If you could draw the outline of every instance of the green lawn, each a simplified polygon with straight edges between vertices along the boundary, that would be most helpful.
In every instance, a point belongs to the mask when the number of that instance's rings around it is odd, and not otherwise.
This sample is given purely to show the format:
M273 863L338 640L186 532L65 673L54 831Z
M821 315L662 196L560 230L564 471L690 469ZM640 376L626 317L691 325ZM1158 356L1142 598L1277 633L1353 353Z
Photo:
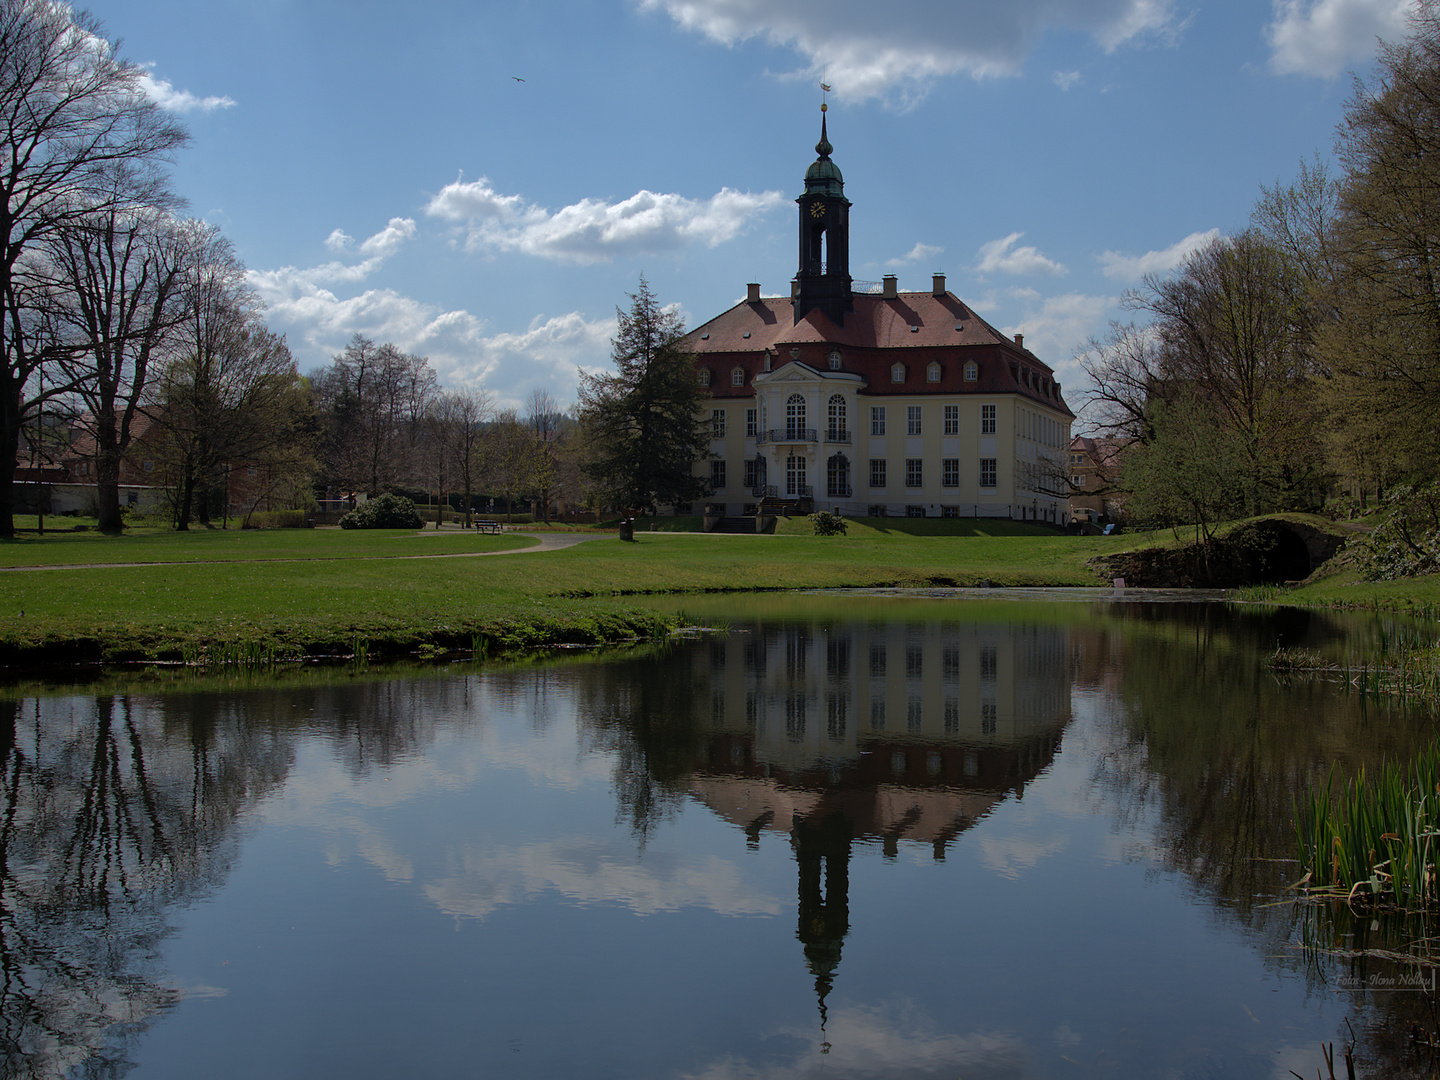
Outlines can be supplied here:
M22 540L0 546L0 565L61 568L0 571L0 654L13 662L27 656L176 656L205 643L262 641L286 653L340 648L360 638L391 652L429 643L467 644L477 636L502 644L549 640L595 641L625 633L654 632L666 618L623 602L627 594L856 586L957 584L1078 585L1098 583L1084 560L1121 547L1124 538L1074 538L1050 534L1023 536L919 536L856 528L854 535L828 538L800 535L743 537L640 531L632 544L606 533L569 549L481 558L423 559L403 556L482 550L533 542L524 537L316 530L137 534L111 539L83 533ZM164 565L90 565L129 562Z
M185 532L156 528L138 528L116 538L93 532L48 532L43 536L25 532L17 540L0 543L0 567L165 562L218 562L283 559L351 559L504 550L533 546L534 540L511 534L493 535L450 529L440 531L307 529L248 530L197 529Z
M460 555L535 544L518 535L480 536L458 530L435 533L321 530L134 532L118 539L80 533L28 537L0 545L0 565L23 569L0 570L0 660L13 664L46 659L181 657L224 644L262 645L283 655L345 651L364 641L376 654L405 652L424 646L492 647L572 641L592 643L660 632L675 616L626 599L640 595L838 587L967 585L1078 586L1104 584L1087 560L1144 544L1169 542L1170 536L1070 537L1018 523L874 519L852 522L848 536L821 538L802 532L802 519L791 519L773 536L712 536L697 532L651 532L642 521L632 544L604 532L571 548L472 558L422 558L428 554ZM1367 604L1440 610L1440 579L1414 579L1401 583L1359 584L1336 576L1281 596L1285 602ZM924 535L942 525L950 535Z

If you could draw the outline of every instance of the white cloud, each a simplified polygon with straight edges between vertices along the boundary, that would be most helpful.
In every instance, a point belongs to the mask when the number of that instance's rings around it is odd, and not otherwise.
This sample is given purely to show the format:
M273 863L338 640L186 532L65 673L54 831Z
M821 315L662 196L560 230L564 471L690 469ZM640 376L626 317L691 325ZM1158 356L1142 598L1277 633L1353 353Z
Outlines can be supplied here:
M360 245L361 254L382 259L392 254L416 233L416 224L413 219L396 217L391 219L385 229L371 236Z
M551 317L537 316L525 331L485 335L485 321L465 310L444 310L388 288L369 289L344 297L326 285L357 282L379 263L373 259L352 267L337 262L306 269L287 268L249 272L249 278L267 305L267 321L274 331L286 333L302 370L311 370L328 362L355 333L391 343L405 351L427 356L444 385L480 385L494 394L500 407L520 407L532 388L542 387L566 404L576 399L579 369L603 367L615 327L614 318L590 321L577 312Z
M466 228L465 248L472 251L514 251L549 259L583 264L607 261L619 255L647 254L674 250L696 241L712 248L741 234L756 216L780 206L786 199L782 192L744 193L727 188L706 200L692 200L679 195L641 191L617 204L588 198L553 213L529 203L519 196L499 194L484 177L472 182L455 181L444 188L428 203L426 214L459 223Z
M998 272L1015 275L1040 274L1060 276L1068 272L1064 266L1040 254L1035 246L1014 247L1024 233L1015 232L1001 239L989 242L981 246L978 253L979 260L975 269L982 273Z
M326 247L333 251L342 252L350 249L353 244L353 238L339 228L335 228L325 242Z
M1078 405L1073 392L1083 381L1083 374L1073 359L1085 342L1099 331L1117 307L1119 298L1075 293L1043 297L1031 290L1015 290L1010 293L1005 308L1013 311L1018 306L1024 313L1016 324L1002 328L1005 334L1023 333L1025 347L1050 366L1066 391L1067 400L1073 408Z
M1052 76L1052 82L1063 92L1067 92L1083 82L1083 75L1078 71L1055 71Z
M1271 50L1270 69L1277 74L1299 74L1330 78L1342 73L1350 64L1366 60L1375 54L1377 39L1395 40L1406 34L1408 17L1415 5L1415 0L1274 0L1274 20L1264 31Z
M943 247L935 246L919 242L905 255L897 258L893 258L884 263L888 267L897 268L912 263L927 261L943 253Z
M139 74L138 82L143 93L164 110L181 113L195 111L205 112L234 107L238 102L227 96L197 96L188 91L176 90L170 81L158 78L148 73Z
M1221 234L1219 229L1213 228L1204 232L1193 233L1165 249L1134 256L1111 250L1098 256L1104 276L1122 282L1137 282L1147 274L1164 274L1178 266L1193 252L1219 238Z
M652 857L642 863L635 859L634 848L608 841L576 837L519 846L513 849L468 850L449 853L452 862L458 863L455 873L424 885L425 895L445 914L483 919L503 905L526 903L535 895L552 891L582 904L619 904L644 915L696 906L729 916L779 915L783 909L781 901L756 889L754 881L746 881L737 864L711 856L696 859Z
M881 1009L852 1005L831 1006L825 1032L810 1026L780 1029L776 1043L795 1046L788 1056L758 1063L731 1056L706 1065L696 1072L683 1074L683 1080L853 1080L881 1076L898 1080L950 1080L956 1076L1015 1077L1031 1075L1029 1052L1013 1035L979 1033L963 1036L938 1031L917 1002L898 1000Z
M805 59L804 77L825 76L837 95L857 99L886 96L898 89L906 100L915 100L933 79L963 73L978 78L1016 74L1042 35L1051 29L1086 32L1108 51L1149 36L1177 31L1173 0L1013 0L1002 4L989 0L914 0L885 8L881 19L872 0L642 0L641 8L666 11L679 25L730 46L753 36L796 51Z

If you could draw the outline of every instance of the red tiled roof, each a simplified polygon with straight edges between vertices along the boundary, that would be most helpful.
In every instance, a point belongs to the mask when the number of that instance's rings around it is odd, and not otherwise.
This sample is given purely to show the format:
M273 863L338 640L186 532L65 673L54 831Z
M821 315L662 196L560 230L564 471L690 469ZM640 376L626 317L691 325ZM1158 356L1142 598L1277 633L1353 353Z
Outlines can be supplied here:
M773 297L743 302L688 333L680 344L697 355L697 363L712 368L710 391L715 398L751 397L753 376L764 371L765 353L772 353L774 370L796 359L821 372L828 370L828 353L837 347L842 353L842 371L867 379L866 395L933 393L1018 393L1072 416L1048 365L989 325L951 293L903 292L891 299L875 294L855 294L854 311L847 314L843 328L818 311L811 311L796 325L789 297ZM898 361L907 367L903 383L891 382L891 366ZM942 364L939 383L927 381L927 367L932 360ZM967 383L962 375L965 363L977 362L978 379ZM732 386L732 373L737 364L745 371L743 386Z

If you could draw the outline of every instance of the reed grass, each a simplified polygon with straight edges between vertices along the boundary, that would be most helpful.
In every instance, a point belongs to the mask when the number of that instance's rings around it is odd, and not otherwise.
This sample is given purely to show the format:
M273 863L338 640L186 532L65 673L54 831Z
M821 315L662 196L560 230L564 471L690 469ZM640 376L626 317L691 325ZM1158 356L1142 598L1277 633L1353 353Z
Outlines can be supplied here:
M1300 860L1308 872L1302 882L1311 890L1342 894L1352 903L1430 910L1440 908L1440 887L1437 883L1437 861L1440 857L1440 746L1436 745L1405 766L1387 764L1376 774L1361 773L1337 787L1333 768L1323 784L1314 785L1294 809Z

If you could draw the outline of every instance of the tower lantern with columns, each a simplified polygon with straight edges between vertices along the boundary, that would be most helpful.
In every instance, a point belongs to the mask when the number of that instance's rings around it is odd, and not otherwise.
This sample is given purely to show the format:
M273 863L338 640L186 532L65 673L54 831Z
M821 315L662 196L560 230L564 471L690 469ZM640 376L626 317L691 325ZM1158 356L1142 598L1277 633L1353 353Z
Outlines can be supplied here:
M833 148L828 140L824 112L827 107L822 104L822 129L820 141L816 145L817 159L806 172L804 193L796 200L799 210L799 264L796 277L794 320L797 324L812 310L822 311L837 326L843 326L846 314L854 310L849 263L848 229L850 201L844 196L842 173L830 158Z

